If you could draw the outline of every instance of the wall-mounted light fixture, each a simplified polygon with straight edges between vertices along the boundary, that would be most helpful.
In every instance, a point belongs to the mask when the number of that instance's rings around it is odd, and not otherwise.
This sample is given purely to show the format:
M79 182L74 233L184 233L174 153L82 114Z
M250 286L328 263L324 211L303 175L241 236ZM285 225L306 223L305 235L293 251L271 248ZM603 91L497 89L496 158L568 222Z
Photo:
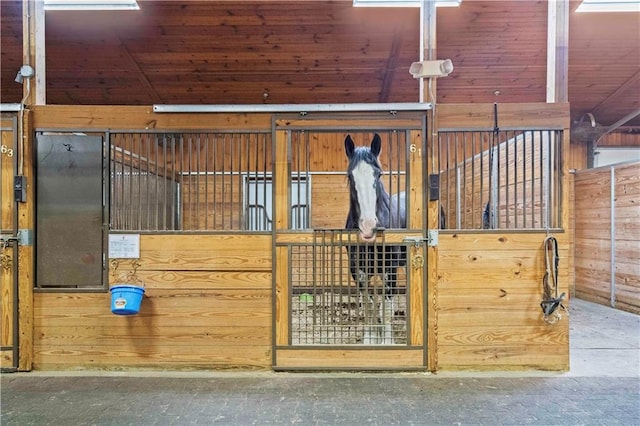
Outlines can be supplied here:
M140 8L136 0L44 0L44 9L47 10L139 10Z
M453 65L450 59L445 60L429 60L412 63L409 69L409 71L415 79L416 78L444 77L449 75L453 70Z
M356 7L420 7L424 0L353 0L353 6ZM436 7L456 7L460 6L462 0L436 0Z
M27 65L23 65L18 71L15 80L15 82L19 83L23 83L24 78L31 79L34 75L34 70L31 66Z

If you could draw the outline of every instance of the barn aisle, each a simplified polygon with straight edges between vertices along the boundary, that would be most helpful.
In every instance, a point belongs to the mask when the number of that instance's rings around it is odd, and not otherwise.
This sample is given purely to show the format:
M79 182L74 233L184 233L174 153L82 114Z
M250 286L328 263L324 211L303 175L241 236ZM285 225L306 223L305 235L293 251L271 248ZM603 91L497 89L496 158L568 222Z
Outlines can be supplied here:
M573 297L571 301L570 342L570 356L571 368L570 375L575 376L640 377L640 315L614 309Z

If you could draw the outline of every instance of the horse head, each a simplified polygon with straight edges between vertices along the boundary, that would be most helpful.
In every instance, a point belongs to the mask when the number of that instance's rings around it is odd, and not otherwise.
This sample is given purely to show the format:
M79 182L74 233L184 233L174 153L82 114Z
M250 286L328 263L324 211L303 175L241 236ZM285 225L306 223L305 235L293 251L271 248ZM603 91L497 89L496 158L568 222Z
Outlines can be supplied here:
M377 228L389 226L389 196L384 189L381 179L382 169L379 159L381 148L381 140L379 135L375 134L370 146L356 146L349 134L345 139L345 151L349 162L347 170L350 192L350 207L346 225L346 229L358 229L361 239L367 242L374 242Z

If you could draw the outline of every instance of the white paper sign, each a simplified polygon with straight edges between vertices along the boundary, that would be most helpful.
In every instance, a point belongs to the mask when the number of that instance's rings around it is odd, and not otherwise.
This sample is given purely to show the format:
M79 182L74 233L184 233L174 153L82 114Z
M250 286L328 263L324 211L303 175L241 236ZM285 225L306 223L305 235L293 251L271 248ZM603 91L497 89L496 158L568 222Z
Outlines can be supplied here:
M140 256L140 234L109 234L109 258L121 258L138 259Z

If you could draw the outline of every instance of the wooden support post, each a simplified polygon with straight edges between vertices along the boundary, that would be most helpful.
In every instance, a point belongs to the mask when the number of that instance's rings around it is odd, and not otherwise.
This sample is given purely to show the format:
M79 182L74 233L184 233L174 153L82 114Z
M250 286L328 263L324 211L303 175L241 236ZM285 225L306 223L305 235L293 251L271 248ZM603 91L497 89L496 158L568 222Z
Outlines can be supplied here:
M437 317L438 313L437 278L437 260L438 252L437 247L429 246L427 250L427 344L427 368L431 371L437 370L438 364ZM425 157L427 173L435 173L434 168L437 152L436 95L436 78L430 78L425 86L421 79L420 96L421 102L425 99L433 104L433 108L427 112L427 128L426 141L427 153ZM434 60L436 56L436 13L435 0L423 0L421 8L421 41L422 45L421 60ZM439 201L428 201L426 229L438 229Z
M547 92L546 99L548 103L557 103L568 102L568 52L569 0L549 0L548 5L547 59Z

